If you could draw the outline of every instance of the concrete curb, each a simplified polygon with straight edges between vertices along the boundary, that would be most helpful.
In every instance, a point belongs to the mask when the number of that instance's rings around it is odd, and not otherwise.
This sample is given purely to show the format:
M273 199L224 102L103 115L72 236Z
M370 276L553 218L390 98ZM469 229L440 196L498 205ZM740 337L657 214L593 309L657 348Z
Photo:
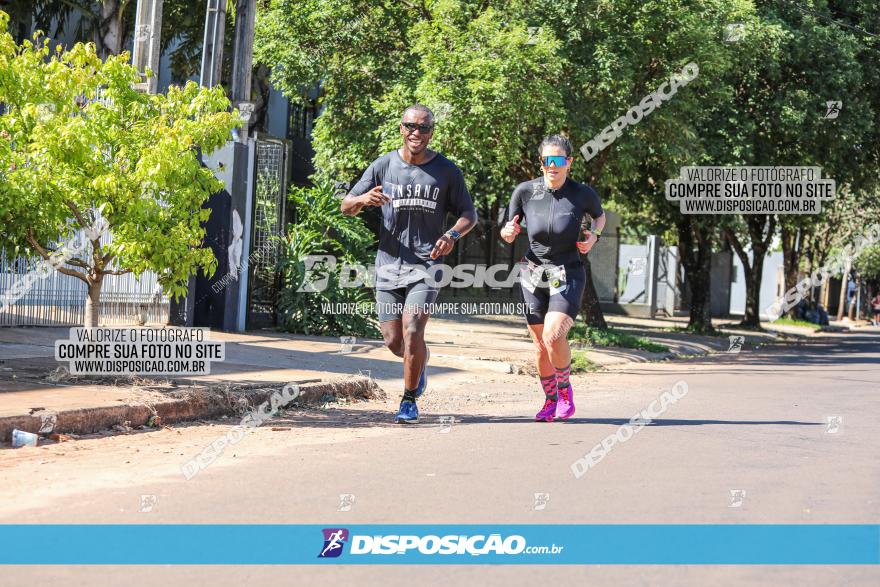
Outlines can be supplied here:
M282 389L282 384L254 384L245 386L205 386L169 393L169 400L150 405L142 404L107 406L66 410L54 413L56 419L51 434L89 434L107 430L127 422L132 427L146 425L153 416L157 416L163 425L186 421L241 415L269 400L272 395ZM330 399L342 398L353 399L385 399L385 393L373 380L365 377L355 377L336 381L299 385L299 395L290 404L319 405ZM35 433L39 432L44 421L40 414L0 417L0 441L10 442L13 429Z

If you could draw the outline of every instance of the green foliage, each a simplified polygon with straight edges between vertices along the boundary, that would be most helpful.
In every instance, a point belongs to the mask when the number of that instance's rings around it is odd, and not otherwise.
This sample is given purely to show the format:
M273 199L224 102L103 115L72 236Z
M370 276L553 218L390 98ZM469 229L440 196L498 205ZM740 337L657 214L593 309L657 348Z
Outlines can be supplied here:
M191 77L200 75L200 71L205 30L207 0L164 0L162 10L161 52L168 55L170 71L172 75L172 83L182 83ZM234 29L234 0L226 0L226 11L222 76L226 83L230 80L233 51Z
M366 287L341 287L338 265L345 264L368 266L372 261L371 248L375 246L374 236L360 218L342 214L333 184L327 180L320 180L311 188L296 187L291 189L289 198L296 208L296 222L288 226L282 246L281 270L283 277L283 288L279 297L278 314L281 327L287 330L306 334L380 336L370 306L373 300L371 290ZM334 314L322 305L331 303L360 304L364 310L353 314ZM328 255L337 258L337 269L322 263L310 267L307 275L306 259L311 255ZM327 288L320 291L298 291L308 278L320 278L324 276L328 278Z
M854 261L854 267L859 274L868 280L875 282L880 286L880 244L875 243L869 247L865 248Z
M573 349L571 355L571 372L575 373L596 372L601 370L601 366L588 358L585 352L579 350Z
M811 330L818 331L823 327L814 323L803 320L784 317L781 317L766 327L772 330L774 326L794 326L810 328Z
M708 258L721 244L722 229L731 228L748 249L748 227L740 218L680 214L677 205L665 200L664 183L686 165L817 165L837 181L838 197L817 216L780 216L778 224L803 228L804 256L819 265L829 252L828 242L843 247L858 232L859 210L880 211L880 69L876 64L880 44L875 36L859 32L880 30L880 14L872 0L814 2L621 0L438 0L426 3L390 0L267 0L267 8L258 15L256 57L274 68L273 83L294 99L302 99L317 86L322 113L312 130L316 167L329 177L350 179L378 155L400 143L395 126L402 106L420 100L440 113L433 144L462 167L477 206L484 211L494 202L505 204L515 184L538 173L533 150L542 134L563 130L579 148L690 62L698 64L700 75L585 164L577 157L571 176L596 185L607 208L624 214L626 223L678 245L688 282L707 292ZM692 330L712 334L707 296L692 296ZM843 111L837 120L824 119L825 101L843 99ZM742 23L743 37L734 43L724 40L728 24Z
M400 146L398 124L403 108L418 101L434 109L437 117L433 146L461 166L478 208L506 198L516 183L534 176L537 170L535 149L543 134L560 131L565 121L559 80L565 64L558 58L559 41L550 34L529 35L525 21L513 17L510 11L471 1L447 0L418 5L393 1L274 0L258 16L254 57L273 68L273 84L294 100L301 99L317 84L322 88L318 103L324 108L313 129L314 161L322 176L352 179L380 154Z
M17 47L9 34L0 32L0 99L7 107L0 119L0 221L6 228L0 246L14 255L32 255L68 234L71 228L83 228L91 224L90 210L101 209L110 226L111 244L93 242L94 254L60 269L96 285L106 273L156 272L165 291L173 295L185 295L188 277L201 268L211 275L217 264L210 249L203 247L203 227L211 211L202 207L210 195L223 188L210 170L200 165L197 153L214 151L229 139L231 129L241 123L220 88L204 89L191 82L182 88L171 87L166 95L147 95L131 89L140 79L126 54L100 59L93 44L76 44L69 50L50 51L48 40L26 41ZM0 11L0 31L6 30L6 16Z
M10 31L14 34L22 30L29 31L31 26L48 33L82 42L99 41L98 54L102 56L118 53L132 41L135 25L136 0L8 0L0 3L11 16ZM190 77L199 74L207 4L207 0L164 0L162 8L162 27L160 37L160 51L169 58L173 83L183 84ZM226 0L227 12L223 72L228 80L231 63L235 0Z
M629 348L654 352L669 352L669 348L663 344L657 343L645 337L637 336L612 328L602 329L589 327L581 320L577 320L569 332L573 340L586 343L592 346L601 347L610 347Z

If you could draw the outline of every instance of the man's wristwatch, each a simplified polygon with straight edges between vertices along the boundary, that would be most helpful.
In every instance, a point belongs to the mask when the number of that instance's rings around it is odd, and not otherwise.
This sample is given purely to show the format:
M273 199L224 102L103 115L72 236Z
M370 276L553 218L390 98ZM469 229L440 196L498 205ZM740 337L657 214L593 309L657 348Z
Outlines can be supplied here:
M446 231L445 236L449 236L452 240L456 241L460 239L462 235L458 232L453 229L450 229Z
M601 230L594 230L596 231L591 231L593 235L595 235L597 238L597 242L601 237Z

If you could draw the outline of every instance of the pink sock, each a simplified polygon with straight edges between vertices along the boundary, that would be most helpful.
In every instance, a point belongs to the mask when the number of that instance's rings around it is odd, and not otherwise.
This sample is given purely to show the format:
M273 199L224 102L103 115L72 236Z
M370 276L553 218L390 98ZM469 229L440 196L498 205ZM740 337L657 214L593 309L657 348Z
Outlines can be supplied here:
M556 401L557 397L556 375L551 375L546 377L540 377L540 381L545 394L547 398Z
M571 368L570 369L570 364L563 368L558 368L554 367L556 380L558 389L562 390L567 388L571 385L569 381Z

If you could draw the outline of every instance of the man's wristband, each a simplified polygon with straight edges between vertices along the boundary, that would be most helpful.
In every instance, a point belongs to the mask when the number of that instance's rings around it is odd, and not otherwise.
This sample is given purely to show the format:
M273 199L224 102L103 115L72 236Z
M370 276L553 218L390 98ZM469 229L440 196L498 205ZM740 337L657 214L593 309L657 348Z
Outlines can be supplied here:
M460 239L462 235L458 232L453 229L450 229L446 231L445 235L456 241Z

